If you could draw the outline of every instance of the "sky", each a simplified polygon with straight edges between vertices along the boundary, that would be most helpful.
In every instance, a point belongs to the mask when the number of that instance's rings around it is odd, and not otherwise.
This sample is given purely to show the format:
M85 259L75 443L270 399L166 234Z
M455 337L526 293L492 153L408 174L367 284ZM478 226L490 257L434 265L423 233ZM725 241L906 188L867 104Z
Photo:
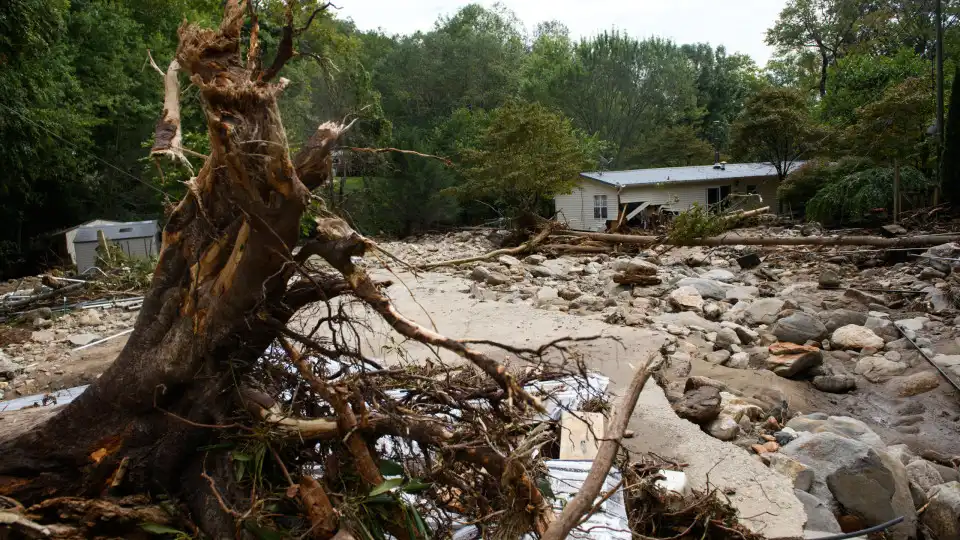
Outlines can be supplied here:
M604 30L616 28L638 38L657 36L670 38L679 43L709 42L713 45L725 44L728 53L739 52L749 54L762 68L773 52L764 42L765 32L773 23L787 0L500 0L502 4L514 12L531 32L541 20L558 20L566 25L574 38L590 36ZM341 8L337 14L344 18L351 18L362 31L380 29L388 34L406 34L421 30L430 30L439 16L452 14L460 7L470 2L464 0L341 0L334 3ZM495 1L479 0L484 6L491 6Z

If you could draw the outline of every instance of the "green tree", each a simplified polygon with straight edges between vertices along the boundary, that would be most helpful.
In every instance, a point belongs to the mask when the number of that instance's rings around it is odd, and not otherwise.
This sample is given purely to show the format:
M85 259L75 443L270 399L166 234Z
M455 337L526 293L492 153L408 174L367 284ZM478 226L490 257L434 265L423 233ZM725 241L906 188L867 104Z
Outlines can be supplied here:
M767 32L766 40L769 45L775 46L781 51L801 52L805 50L813 50L820 58L819 92L821 96L826 94L827 87L828 67L841 57L858 41L858 37L865 13L874 8L872 4L855 0L788 0L777 21Z
M886 89L907 79L923 77L928 68L925 62L910 50L901 50L894 56L879 56L864 54L853 54L841 59L831 68L827 94L821 102L821 112L824 119L834 124L844 126L851 125L856 121L858 109L879 99Z
M733 148L736 156L742 159L754 159L772 164L776 169L781 183L801 160L811 158L824 135L822 130L812 120L808 101L804 92L796 89L770 87L762 90L748 100L743 112L734 125Z
M715 155L715 151L713 146L698 137L692 126L673 126L654 131L645 136L629 155L626 162L628 168L643 168L666 167L713 164Z
M557 194L567 193L574 187L579 174L599 150L599 139L584 137L576 132L568 119L537 104L514 102L498 109L491 114L490 123L480 136L475 148L464 148L463 153L465 182L454 189L462 199L479 199L488 201L510 217L518 217L536 213Z
M929 144L925 134L934 114L934 98L928 82L920 78L910 78L884 91L881 98L858 109L858 122L846 130L846 137L857 154L870 157L882 163L892 164L920 157L926 152Z
M958 64L954 77L944 135L945 137L941 165L941 189L946 199L956 207L960 207L960 64Z
M572 119L577 127L591 134L597 134L614 145L615 163L622 166L628 148L635 146L643 133L658 126L675 124L679 121L696 117L695 71L679 47L669 40L652 38L640 41L620 32L605 32L590 39L581 40L574 49L574 63L564 80L557 99L563 111Z

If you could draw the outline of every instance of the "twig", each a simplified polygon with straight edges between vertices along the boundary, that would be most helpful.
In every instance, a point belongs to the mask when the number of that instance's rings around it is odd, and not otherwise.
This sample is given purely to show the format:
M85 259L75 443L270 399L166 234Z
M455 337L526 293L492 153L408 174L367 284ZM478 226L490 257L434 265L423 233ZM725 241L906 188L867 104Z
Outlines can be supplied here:
M389 152L392 152L412 155L439 160L448 166L452 166L452 161L444 157L435 155L422 153L410 150L400 149L391 147L379 148L355 147L343 147L344 150L348 150L356 152L360 152L377 154Z

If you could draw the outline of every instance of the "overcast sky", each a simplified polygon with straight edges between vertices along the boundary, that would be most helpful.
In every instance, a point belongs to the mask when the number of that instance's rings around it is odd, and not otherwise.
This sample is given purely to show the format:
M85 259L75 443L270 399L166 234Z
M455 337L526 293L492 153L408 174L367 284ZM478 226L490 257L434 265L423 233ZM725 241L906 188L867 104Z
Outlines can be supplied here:
M500 0L532 31L539 21L558 20L566 25L574 37L589 36L606 29L617 28L639 38L655 35L670 38L680 43L706 42L725 45L729 51L749 54L762 67L773 51L763 43L765 31L770 28L786 0ZM464 0L341 0L334 3L342 8L338 13L342 18L350 17L361 30L382 29L386 34L405 33L431 29L438 16L451 14L469 1ZM481 4L488 6L495 2L488 0L479 0Z

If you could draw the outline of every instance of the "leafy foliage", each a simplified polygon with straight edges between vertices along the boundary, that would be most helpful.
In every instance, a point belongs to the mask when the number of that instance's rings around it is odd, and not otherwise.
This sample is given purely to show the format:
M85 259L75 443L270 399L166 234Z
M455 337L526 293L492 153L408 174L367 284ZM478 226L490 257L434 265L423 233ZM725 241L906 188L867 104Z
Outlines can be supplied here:
M918 78L926 75L930 67L919 56L908 50L900 50L893 56L876 57L872 55L854 54L841 59L831 68L827 94L821 102L821 109L824 119L834 124L846 126L856 122L858 109L879 99L890 86L898 84L910 78Z
M888 89L879 100L858 109L858 122L848 130L847 137L861 155L866 155L885 162L902 161L923 153L928 143L925 137L926 127L930 124L934 111L934 101L927 82L919 78L910 78L899 84Z
M712 164L715 156L714 148L707 142L697 136L692 126L676 126L664 128L650 133L642 138L636 148L632 149L626 161L626 167L631 168L646 168Z
M824 185L807 204L807 215L821 222L854 222L862 220L874 209L892 209L893 199L894 172L892 168L884 167L864 170L847 175L837 180L833 180ZM934 183L913 167L902 167L901 172L901 192L905 199L926 196Z
M668 234L671 243L678 245L685 245L696 239L714 236L726 230L727 220L716 213L711 211L709 207L695 203L690 209L681 213L675 217L670 226Z
M820 190L829 184L837 182L850 175L875 167L875 163L871 160L862 157L848 156L835 161L820 159L808 161L791 173L778 189L778 200L787 207L795 211L804 209L807 203Z
M481 135L476 148L463 149L466 181L453 190L462 198L487 200L513 217L534 213L556 195L572 191L579 174L589 162L591 157L599 154L599 140L594 137L585 137L574 130L569 120L539 104L516 102L502 107L491 114L490 123Z
M941 188L946 198L954 204L960 204L960 64L958 64L957 73L954 77L949 109L949 115L946 121L944 146L941 167Z

